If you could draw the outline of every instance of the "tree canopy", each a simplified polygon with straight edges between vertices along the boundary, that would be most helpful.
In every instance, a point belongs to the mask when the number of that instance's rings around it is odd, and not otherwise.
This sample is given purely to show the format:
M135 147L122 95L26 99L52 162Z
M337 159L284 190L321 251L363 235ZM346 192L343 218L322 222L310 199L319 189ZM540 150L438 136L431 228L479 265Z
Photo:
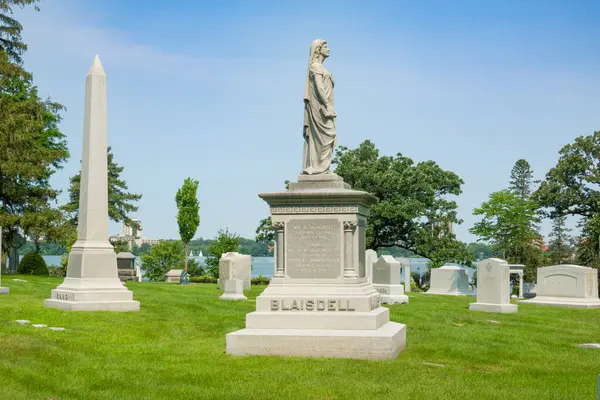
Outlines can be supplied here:
M125 222L128 226L139 227L136 221L131 220L130 214L138 210L137 202L142 198L142 194L136 194L128 192L128 185L121 177L124 167L118 165L116 162L109 146L107 150L108 168L108 208L109 218L115 222ZM79 173L70 178L69 197L69 202L61 208L68 213L71 223L76 227L78 219L81 175Z
M452 225L461 223L456 214L457 204L449 197L461 194L462 179L452 172L443 170L433 160L416 163L401 154L394 156L380 156L379 151L371 141L366 140L353 150L343 147L337 149L334 161L337 166L335 172L343 178L353 189L366 191L380 199L379 203L371 207L367 230L367 248L376 249L382 247L398 246L430 259L432 266L440 266L449 261L469 263L475 258L463 242L458 241L452 231Z

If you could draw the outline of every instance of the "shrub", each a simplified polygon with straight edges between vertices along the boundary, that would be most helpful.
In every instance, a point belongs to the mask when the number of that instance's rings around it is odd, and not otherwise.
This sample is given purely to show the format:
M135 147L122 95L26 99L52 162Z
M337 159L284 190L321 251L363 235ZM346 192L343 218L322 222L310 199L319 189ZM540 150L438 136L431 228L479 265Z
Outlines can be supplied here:
M42 256L35 252L31 252L26 254L21 260L17 269L17 273L21 274L40 275L49 275L48 268Z
M66 268L62 266L50 265L48 267L49 276L60 277L65 277L66 275Z
M191 276L189 279L190 282L195 283L217 283L217 278L210 276L206 275L202 275L200 276Z
M254 285L268 285L270 282L270 278L260 275L256 277L251 279L251 284Z

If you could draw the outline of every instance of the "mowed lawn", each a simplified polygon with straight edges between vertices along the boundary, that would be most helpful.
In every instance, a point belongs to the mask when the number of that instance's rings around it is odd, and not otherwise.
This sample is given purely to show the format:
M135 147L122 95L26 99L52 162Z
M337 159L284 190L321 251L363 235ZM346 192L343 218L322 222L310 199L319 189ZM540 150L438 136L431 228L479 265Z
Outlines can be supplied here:
M517 315L470 312L467 305L475 299L410 293L410 304L391 306L392 320L407 324L407 348L395 361L376 361L267 357L235 357L225 354L225 334L245 327L245 314L255 309L255 298L264 288L254 286L247 302L218 301L220 293L214 284L188 286L163 283L132 283L127 285L142 304L138 313L68 312L43 307L43 301L63 279L45 277L5 276L1 283L11 288L11 294L0 296L0 399L25 400L56 398L62 399L363 399L597 399L597 377L600 372L600 349L578 348L579 343L600 343L600 310L583 310L520 305ZM66 329L63 333L16 324L17 318ZM21 283L13 278L28 280Z

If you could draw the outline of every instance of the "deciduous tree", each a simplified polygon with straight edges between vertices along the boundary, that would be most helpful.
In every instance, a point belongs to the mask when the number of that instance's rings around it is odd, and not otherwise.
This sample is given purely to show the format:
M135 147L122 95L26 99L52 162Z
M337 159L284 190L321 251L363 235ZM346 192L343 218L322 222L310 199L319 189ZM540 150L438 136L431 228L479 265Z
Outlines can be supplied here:
M178 210L177 221L178 224L180 237L184 245L184 268L187 272L188 263L189 243L194 236L200 223L199 210L199 202L197 198L197 190L199 182L196 180L188 177L185 180L181 188L177 190L176 199L175 197Z
M367 139L352 151L343 146L337 149L334 161L337 166L335 172L355 189L371 193L379 199L379 203L371 207L367 230L367 248L375 249L383 247L399 246L431 260L430 266L436 267L451 261L469 263L475 258L463 242L458 241L452 231L452 225L461 223L456 214L457 204L449 197L461 194L462 179L452 172L443 170L433 161L414 163L411 159L400 154L393 156L381 156L373 143Z

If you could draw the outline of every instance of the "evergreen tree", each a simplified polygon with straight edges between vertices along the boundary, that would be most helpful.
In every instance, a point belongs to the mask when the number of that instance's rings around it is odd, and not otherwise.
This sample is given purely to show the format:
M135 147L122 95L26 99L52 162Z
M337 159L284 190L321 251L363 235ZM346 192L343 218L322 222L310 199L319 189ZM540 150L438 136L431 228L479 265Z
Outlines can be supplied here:
M566 227L566 216L558 216L553 219L553 224L552 231L549 235L551 239L549 246L551 253L551 259L554 264L563 264L567 263L572 253L571 249L569 245L570 239L569 232L572 230Z
M129 214L138 210L137 202L141 199L142 195L127 192L128 187L125 181L120 178L120 175L124 169L114 161L114 157L109 146L107 150L108 166L108 208L109 218L115 222L124 222L129 226L139 229L139 225L136 221L132 221ZM69 197L69 202L61 208L68 213L70 221L73 226L77 226L79 207L81 173L70 178Z
M532 192L532 186L539 181L533 181L533 171L529 163L524 159L519 159L515 164L511 170L509 190L522 199L528 199Z

